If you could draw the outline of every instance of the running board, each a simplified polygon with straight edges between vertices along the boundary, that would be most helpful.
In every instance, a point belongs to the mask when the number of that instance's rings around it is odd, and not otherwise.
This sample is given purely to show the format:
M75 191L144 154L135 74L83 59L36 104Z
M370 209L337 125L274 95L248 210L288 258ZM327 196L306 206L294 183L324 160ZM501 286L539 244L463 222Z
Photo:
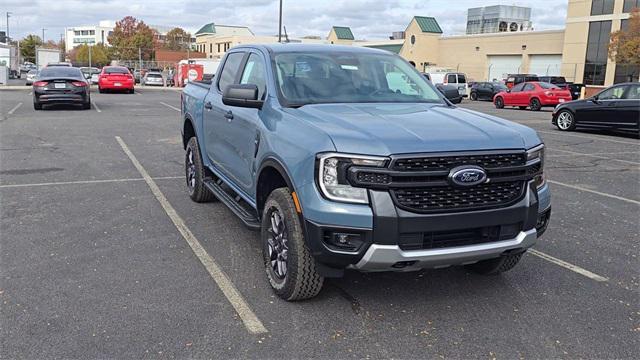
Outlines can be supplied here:
M223 188L223 182L219 179L216 181L212 179L205 179L204 184L216 197L219 200L227 206L234 214L238 216L243 223L249 228L253 230L258 230L261 228L261 224L256 215L254 210L248 205L237 195L230 190L228 191Z

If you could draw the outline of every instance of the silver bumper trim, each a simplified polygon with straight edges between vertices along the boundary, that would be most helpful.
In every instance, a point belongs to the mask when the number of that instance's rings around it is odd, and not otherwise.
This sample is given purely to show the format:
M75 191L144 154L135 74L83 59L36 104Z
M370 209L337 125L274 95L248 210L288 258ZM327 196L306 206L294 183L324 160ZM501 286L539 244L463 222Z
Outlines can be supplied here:
M536 241L537 235L535 228L527 231L522 231L513 239L488 243L439 249L403 251L396 245L388 245L372 244L359 262L351 267L361 271L410 271L422 268L436 268L473 263L478 261L497 257L505 251L515 249L531 247ZM413 265L394 269L393 265L399 262L411 262L415 261Z

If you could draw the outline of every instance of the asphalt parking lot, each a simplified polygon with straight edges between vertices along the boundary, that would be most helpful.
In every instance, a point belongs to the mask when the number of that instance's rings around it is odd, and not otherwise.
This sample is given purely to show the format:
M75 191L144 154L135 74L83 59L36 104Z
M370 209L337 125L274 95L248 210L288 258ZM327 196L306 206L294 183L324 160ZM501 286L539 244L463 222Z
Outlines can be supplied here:
M180 138L179 91L145 88L133 94L92 94L93 108L85 111L66 107L34 112L28 90L0 90L0 358L546 358L635 358L640 347L640 221L640 140L622 136L587 132L560 133L550 123L550 108L539 112L494 108L490 102L464 102L461 106L510 119L535 128L547 145L546 174L553 192L551 227L514 270L497 277L481 277L459 267L410 273L348 274L342 279L329 279L319 297L300 303L287 303L274 296L264 276L257 234L245 228L222 203L195 204L187 196L183 178L183 151ZM203 264L203 256L214 261L228 283L217 281ZM254 332L246 324L248 310L264 329ZM206 253L193 253L193 244L184 239L187 230ZM227 296L234 290L240 299Z

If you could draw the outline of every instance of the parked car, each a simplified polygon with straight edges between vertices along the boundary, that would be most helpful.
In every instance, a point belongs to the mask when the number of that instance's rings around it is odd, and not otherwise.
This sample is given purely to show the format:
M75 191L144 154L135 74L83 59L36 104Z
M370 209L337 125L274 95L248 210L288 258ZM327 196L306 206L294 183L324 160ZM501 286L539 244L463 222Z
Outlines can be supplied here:
M158 72L154 72L148 71L150 72L146 73L142 80L141 84L147 86L165 86L164 78L163 77L162 73Z
M48 64L44 67L72 67L74 66L70 63L66 62L60 62L56 63L46 63Z
M19 67L20 76L27 73L32 70L37 70L37 66L34 63L26 61Z
M539 79L537 75L533 74L508 74L507 78L505 81L505 85L510 89L514 86L521 83L539 81Z
M91 75L90 81L92 85L97 85L99 83L99 79L100 73L95 73Z
M98 87L100 94L107 90L114 91L123 91L129 93L134 93L134 76L130 73L128 68L121 66L104 66L98 80Z
M431 73L425 73L427 78L435 85L440 84L456 86L461 96L466 98L468 95L468 88L466 79L466 75L464 73L450 72L435 72Z
M33 105L35 110L41 110L43 105L56 104L68 104L81 105L83 109L90 109L91 105L90 101L90 90L85 78L80 69L72 67L53 66L55 67L46 67L41 70L37 79L33 84Z
M561 103L567 102L572 100L569 90L561 89L552 84L541 82L526 82L515 85L512 89L500 92L494 96L494 103L495 107L500 109L506 106L516 106L523 110L528 107L533 111L537 111L544 107L551 106L555 106Z
M455 104L461 103L463 98L460 94L458 89L457 86L440 84L437 84L436 87L448 100Z
M573 100L580 98L581 89L585 86L582 84L575 84L571 82L566 81L566 78L562 76L540 76L539 79L540 82L545 82L550 83L557 86L562 89L566 89L570 91L572 96Z
M32 85L35 80L37 78L39 71L35 69L31 70L26 74L26 81L25 85Z
M640 137L640 83L624 83L614 85L587 99L573 101L561 104L554 109L552 116L552 124L556 125L561 131L571 131L577 128L615 130L635 134Z
M185 151L186 190L194 202L217 200L225 204L248 226L259 231L266 277L275 293L286 301L313 297L320 291L325 277L341 277L346 269L366 271L404 271L460 265L485 274L497 274L515 267L522 255L546 229L550 214L550 193L543 176L544 145L534 130L516 123L453 106L443 100L437 89L402 58L386 51L352 46L292 44L240 45L227 51L212 83L189 82L182 94L182 138Z
M477 82L473 84L470 90L470 100L488 100L492 101L496 94L502 91L506 91L507 87L503 84L499 82Z
M98 74L101 72L100 69L99 69L95 67L80 67L80 69L84 75L88 82L91 78L93 74Z

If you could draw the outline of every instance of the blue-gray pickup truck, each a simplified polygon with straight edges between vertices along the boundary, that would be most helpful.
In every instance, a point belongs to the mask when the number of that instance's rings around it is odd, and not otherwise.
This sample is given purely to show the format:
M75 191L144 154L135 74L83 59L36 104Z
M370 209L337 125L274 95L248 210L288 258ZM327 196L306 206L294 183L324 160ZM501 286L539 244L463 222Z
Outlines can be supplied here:
M182 93L181 113L187 190L194 202L221 201L248 226L259 231L267 279L277 295L289 301L313 297L321 290L324 278L342 276L346 268L362 271L405 271L461 265L481 274L496 274L512 269L546 229L550 215L550 192L543 175L544 145L533 129L492 116L458 107L447 101L422 75L400 57L382 50L328 45L277 44L271 45L242 45L228 51L211 83L190 83Z

